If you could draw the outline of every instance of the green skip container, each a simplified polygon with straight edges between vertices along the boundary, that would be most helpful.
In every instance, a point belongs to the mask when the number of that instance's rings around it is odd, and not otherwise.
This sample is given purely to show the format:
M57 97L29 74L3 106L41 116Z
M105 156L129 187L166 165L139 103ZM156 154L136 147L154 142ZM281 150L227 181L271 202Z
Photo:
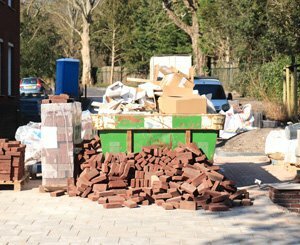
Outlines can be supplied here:
M217 114L187 115L147 114L118 114L114 115L110 114L92 114L93 126L98 130L101 141L103 153L110 152L116 153L121 152L140 152L143 146L155 145L168 146L171 148L175 148L180 143L187 143L194 142L202 149L207 156L209 160L213 159L218 132L218 131L223 129L225 119L225 115Z

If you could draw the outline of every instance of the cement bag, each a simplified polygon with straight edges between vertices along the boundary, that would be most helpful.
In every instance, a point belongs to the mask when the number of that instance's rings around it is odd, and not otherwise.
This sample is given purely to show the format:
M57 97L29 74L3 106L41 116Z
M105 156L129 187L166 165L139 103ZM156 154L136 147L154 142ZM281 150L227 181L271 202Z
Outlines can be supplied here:
M25 154L25 165L31 165L36 163L37 162L41 161L41 123L29 122L28 124L24 126L20 126L17 130L15 136L16 140L21 141L21 143L26 145Z
M97 129L96 131L93 127L91 115L90 111L86 110L87 111L83 111L81 117L81 123L82 127L81 134L81 138L84 140L89 140L93 139L96 134L97 136Z

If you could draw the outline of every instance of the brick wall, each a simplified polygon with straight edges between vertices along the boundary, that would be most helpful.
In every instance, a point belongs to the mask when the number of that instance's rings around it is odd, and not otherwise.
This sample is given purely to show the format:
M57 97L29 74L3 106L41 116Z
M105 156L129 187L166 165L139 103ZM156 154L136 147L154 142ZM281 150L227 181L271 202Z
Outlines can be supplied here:
M0 66L1 64L0 89L0 95L18 95L19 91L19 84L20 62L20 0L0 0L0 37L1 59ZM8 62L9 50L12 52L11 58L12 62L11 71L11 92L8 91L9 89L8 83L9 75L8 76L9 70ZM11 1L12 6L7 5Z

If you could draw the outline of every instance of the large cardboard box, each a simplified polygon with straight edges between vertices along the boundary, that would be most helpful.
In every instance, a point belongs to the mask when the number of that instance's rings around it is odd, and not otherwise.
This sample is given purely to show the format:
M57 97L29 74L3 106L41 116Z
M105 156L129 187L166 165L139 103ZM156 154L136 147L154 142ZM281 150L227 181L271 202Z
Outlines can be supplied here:
M161 113L166 114L206 114L207 112L207 105L206 98L204 98L198 95L192 95L183 97L175 96L164 96L160 97L158 101L159 105L159 109Z

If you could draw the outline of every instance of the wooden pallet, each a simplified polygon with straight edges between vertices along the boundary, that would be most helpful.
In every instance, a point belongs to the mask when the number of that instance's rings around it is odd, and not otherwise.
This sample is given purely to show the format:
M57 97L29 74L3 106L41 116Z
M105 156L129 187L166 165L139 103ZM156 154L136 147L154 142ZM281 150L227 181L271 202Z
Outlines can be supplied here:
M29 181L29 173L25 173L25 174L21 180L10 181L0 180L0 187L6 185L13 185L14 192L15 191L21 191L24 184L24 183Z

